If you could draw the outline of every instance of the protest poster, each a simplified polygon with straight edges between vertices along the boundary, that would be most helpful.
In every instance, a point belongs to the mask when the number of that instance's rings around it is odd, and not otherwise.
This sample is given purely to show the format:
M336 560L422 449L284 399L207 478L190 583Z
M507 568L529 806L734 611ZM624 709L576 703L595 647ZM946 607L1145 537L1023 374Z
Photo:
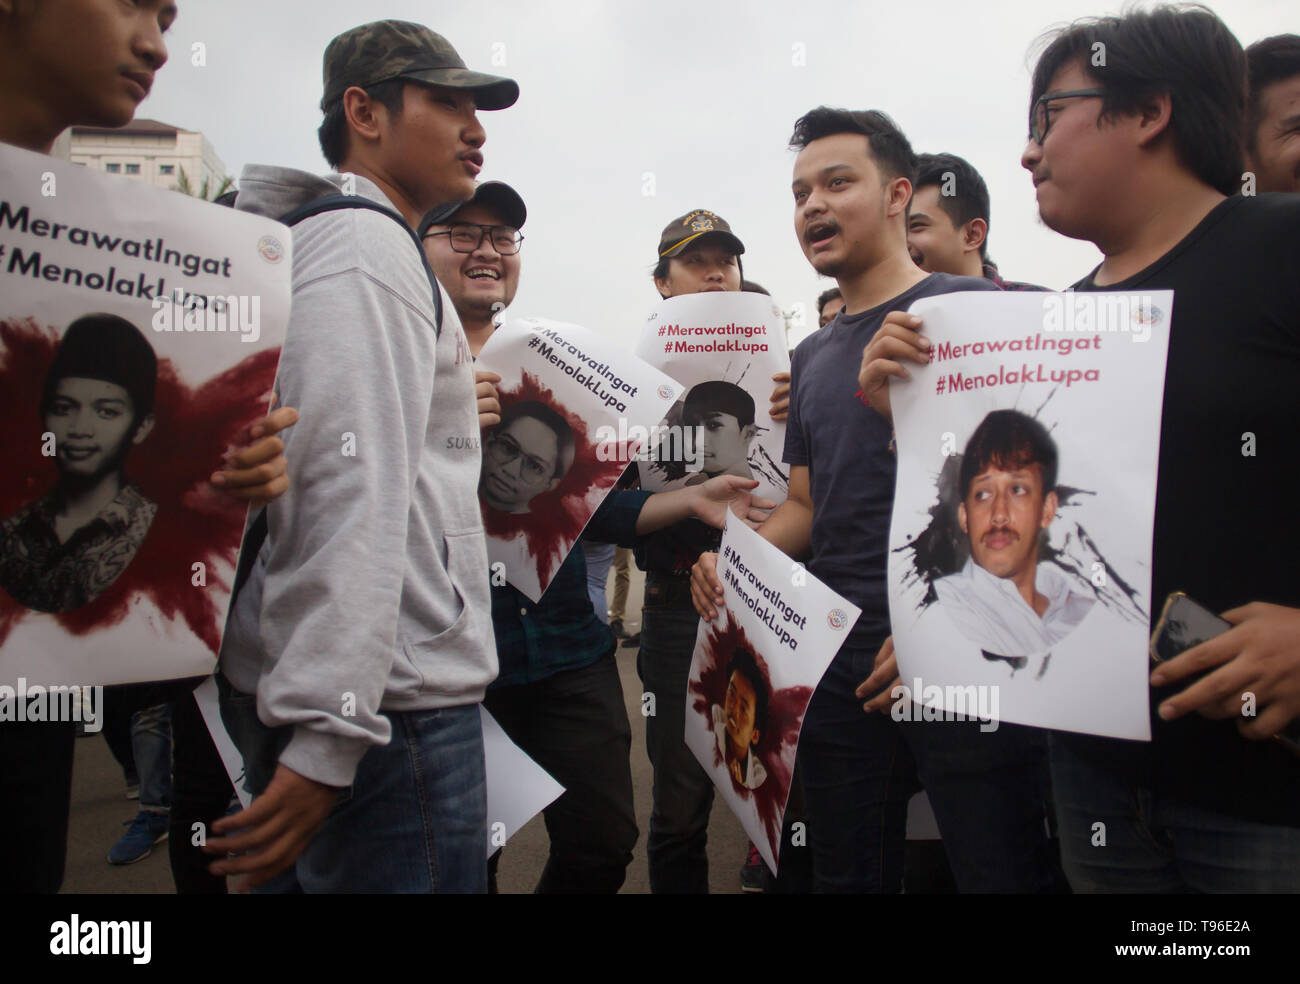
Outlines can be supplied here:
M717 574L723 586L724 602L712 624L701 619L688 682L685 741L774 874L778 867L783 823L802 721L815 689L861 612L733 515L728 515L717 558Z
M501 422L483 437L483 463L479 488L493 582L508 582L534 602L538 601L593 514L646 441L651 429L680 393L680 387L662 373L621 349L616 343L580 326L543 319L514 319L497 328L479 353L475 368L500 374Z
M1150 739L1147 689L1152 539L1164 375L1173 295L1161 290L1150 294L1074 293L958 293L923 299L913 306L933 347L930 365L909 367L911 381L890 385L899 469L890 536L889 583L891 620L902 685L893 709L896 718L979 717L990 730L1000 721L1132 739Z
M646 319L636 354L677 381L683 390L650 442L647 455L638 462L642 489L662 491L700 483L723 473L759 480L754 494L780 503L787 497L789 469L784 463L785 423L772 421L769 412L774 373L790 371L783 314L770 296L750 292L713 291L666 298Z
M213 669L225 622L233 572L247 509L208 483L226 453L266 411L289 313L291 264L289 231L278 223L5 145L0 148L0 342L0 453L6 465L0 484L0 685L20 677L46 685L116 684L205 674Z

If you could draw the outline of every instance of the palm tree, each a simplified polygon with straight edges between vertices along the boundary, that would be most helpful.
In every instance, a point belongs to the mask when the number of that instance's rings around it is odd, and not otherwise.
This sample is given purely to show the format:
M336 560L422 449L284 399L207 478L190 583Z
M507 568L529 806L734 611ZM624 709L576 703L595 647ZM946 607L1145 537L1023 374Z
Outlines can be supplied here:
M197 193L193 189L190 180L182 165L180 169L180 176L173 190L207 201L214 201L234 186L234 177L224 176L214 191L210 186L210 178L205 176Z

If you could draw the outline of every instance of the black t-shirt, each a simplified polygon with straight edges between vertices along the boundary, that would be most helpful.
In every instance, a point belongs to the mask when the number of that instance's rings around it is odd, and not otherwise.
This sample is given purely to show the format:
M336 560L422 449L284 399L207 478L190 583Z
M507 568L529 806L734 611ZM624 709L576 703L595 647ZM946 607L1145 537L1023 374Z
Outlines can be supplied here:
M1300 195L1271 194L1230 198L1219 204L1172 251L1126 281L1097 288L1092 275L1074 286L1079 290L1135 291L1169 289L1175 290L1164 394L1153 546L1153 622L1170 591L1180 590L1216 612L1257 600L1300 608L1300 512L1295 505L1300 429ZM1186 682L1152 691L1153 740L1151 744L1061 734L1075 751L1131 780L1221 813L1300 827L1300 760L1275 741L1247 741L1238 735L1234 720L1211 721L1195 713L1166 724L1153 713L1159 702L1188 686Z
M934 273L899 296L867 311L849 316L842 314L799 344L792 358L790 411L787 426L784 459L791 466L808 466L813 512L809 572L863 610L843 649L868 649L874 652L890 633L887 591L887 550L896 474L890 424L862 401L858 379L863 350L890 311L906 311L919 298L955 292L997 290L989 280Z
M638 537L634 550L634 557L639 567L650 574L688 577L692 567L701 553L719 550L722 532L695 518L689 518L654 532Z

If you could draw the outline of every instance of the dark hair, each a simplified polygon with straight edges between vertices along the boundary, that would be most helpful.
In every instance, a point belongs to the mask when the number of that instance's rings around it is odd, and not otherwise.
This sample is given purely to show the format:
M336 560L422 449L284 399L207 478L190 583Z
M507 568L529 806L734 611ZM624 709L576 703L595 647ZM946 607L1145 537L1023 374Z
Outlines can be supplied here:
M762 734L766 733L769 710L769 687L752 651L742 646L733 651L726 668L726 677L729 683L732 673L739 673L749 681L755 692L755 728Z
M318 137L325 160L332 167L337 168L346 157L348 148L348 125L343 106L343 99L339 98L330 105L318 130ZM368 97L382 105L395 117L401 114L404 103L405 86L409 83L406 79L399 78L387 80L362 89Z
M105 313L83 315L71 323L62 338L44 381L41 412L46 413L52 405L60 380L71 377L81 377L104 381L120 386L128 393L132 404L133 426L137 427L153 411L157 376L157 357L145 335L132 323L116 315Z
M755 423L755 405L753 397L741 387L733 383L721 380L708 380L695 385L687 393L683 402L682 415L683 423L691 427L700 422L704 415L711 413L725 413L736 417L740 428Z
M671 257L661 257L652 271L652 279L657 280L667 279L669 271ZM740 254L734 254L736 257L738 271L740 275L742 283L742 291L745 290L744 284L743 259ZM683 253L678 255L678 258L686 253L691 251L689 246Z
M1261 93L1264 88L1274 83L1300 74L1300 36L1293 34L1275 35L1256 42L1245 50L1248 71L1249 109L1246 139L1247 145L1253 152L1256 148L1256 134L1263 117Z
M538 401L521 401L510 405L503 410L499 424L494 429L494 434L503 432L508 425L520 418L533 418L546 426L555 433L557 444L557 454L554 477L559 479L567 472L572 463L574 455L574 439L572 430L567 421L556 410L545 404Z
M755 282L747 280L742 280L741 288L742 292L750 292L757 293L771 297L770 292L759 284Z
M889 179L903 177L912 182L916 169L916 157L907 138L888 114L875 110L858 111L820 106L808 112L796 121L789 145L792 149L801 150L815 140L842 133L855 133L867 137L871 153L883 177Z
M1046 429L1040 422L1017 410L994 410L981 421L967 443L960 466L958 483L962 502L967 498L973 480L990 466L1009 471L1037 464L1042 470L1044 495L1056 488L1058 457L1055 443Z
M823 292L817 299L817 310L819 315L829 301L838 298L842 300L842 293L838 287L832 287Z
M976 169L963 158L949 153L919 154L914 191L933 185L940 186L939 205L951 220L956 229L977 218L983 219L987 226L990 216L990 198L985 181ZM952 172L954 195L944 194L945 176ZM980 248L981 259L987 259L987 232Z
M1225 24L1210 9L1196 5L1164 5L1145 11L1078 21L1055 33L1034 68L1030 100L1031 110L1058 70L1075 58L1081 59L1084 69L1105 91L1099 121L1137 112L1148 98L1166 92L1170 95L1172 140L1184 165L1200 180L1229 196L1239 189L1243 167L1243 140L1246 111L1246 66L1242 48ZM1104 55L1104 65L1092 65L1094 50Z

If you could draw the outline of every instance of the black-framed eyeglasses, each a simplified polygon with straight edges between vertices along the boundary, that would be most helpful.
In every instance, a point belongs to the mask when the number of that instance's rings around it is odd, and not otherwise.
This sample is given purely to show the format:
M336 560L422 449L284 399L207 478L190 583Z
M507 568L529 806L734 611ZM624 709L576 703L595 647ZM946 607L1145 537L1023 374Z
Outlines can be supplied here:
M448 236L451 247L455 252L469 254L479 248L485 236L489 238L495 251L502 255L511 255L519 252L524 237L516 228L502 225L487 225L471 223L452 223L447 230L436 232L425 232L425 238L442 235Z
M536 483L553 472L554 466L537 456L526 454L520 445L507 434L493 434L488 438L487 449L493 460L502 465L507 465L518 458L522 458L521 470L523 477L531 483Z
M1047 102L1061 99L1087 97L1100 97L1106 95L1106 90L1099 88L1083 89L1042 93L1031 108L1029 138L1041 145L1051 125Z

